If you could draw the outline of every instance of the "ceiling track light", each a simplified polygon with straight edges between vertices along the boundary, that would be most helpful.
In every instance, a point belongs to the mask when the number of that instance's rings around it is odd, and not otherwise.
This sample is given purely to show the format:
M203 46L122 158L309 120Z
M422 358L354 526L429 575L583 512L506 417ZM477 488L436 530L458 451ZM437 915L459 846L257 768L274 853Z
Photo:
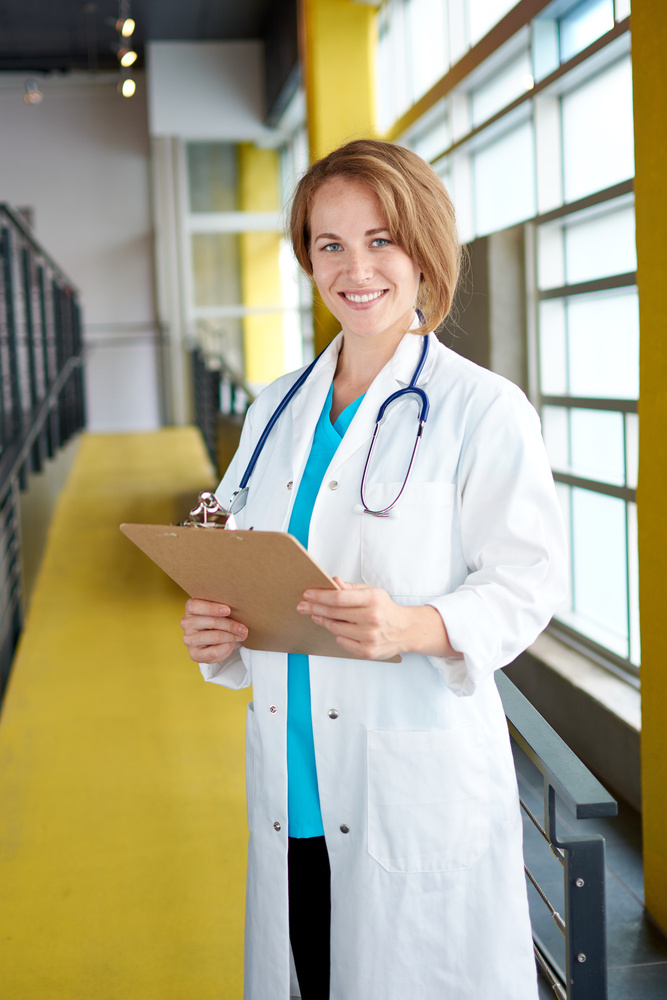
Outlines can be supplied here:
M138 55L132 46L131 39L136 27L135 22L130 15L130 0L119 0L119 11L116 23L119 39L117 55L121 68L121 79L118 85L119 92L126 98L134 96L136 89L136 82L129 73L122 73L137 62Z

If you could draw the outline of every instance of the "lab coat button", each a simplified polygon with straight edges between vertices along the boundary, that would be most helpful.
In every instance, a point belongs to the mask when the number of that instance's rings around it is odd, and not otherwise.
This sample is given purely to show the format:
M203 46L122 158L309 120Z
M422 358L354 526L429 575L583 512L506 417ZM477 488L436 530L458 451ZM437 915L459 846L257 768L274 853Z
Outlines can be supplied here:
M281 824L277 821L273 823L274 830L279 831L281 830Z
M272 714L276 714L278 710L276 705L271 705L269 708L270 713Z
M342 824L340 827L340 831L344 834L350 833L349 832L350 827L346 824Z
M335 490L337 489L339 484L336 480L331 480L328 485L330 490Z
M287 484L287 489L290 490L293 488L293 481L289 481Z
M333 708L329 710L328 715L332 720L334 720L338 718L339 714L338 710L334 708Z

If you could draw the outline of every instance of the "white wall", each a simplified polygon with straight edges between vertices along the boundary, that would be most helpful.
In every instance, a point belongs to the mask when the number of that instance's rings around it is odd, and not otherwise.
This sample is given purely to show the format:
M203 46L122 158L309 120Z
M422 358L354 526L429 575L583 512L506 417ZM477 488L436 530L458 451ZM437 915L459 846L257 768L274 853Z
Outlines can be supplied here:
M271 131L263 125L264 99L263 42L253 40L224 42L151 42L146 45L149 100L149 128L152 136L177 136L186 140L240 142L260 139L271 136Z
M144 75L138 74L137 95L125 100L116 90L117 77L78 75L46 77L38 80L45 97L41 105L26 105L23 100L24 74L0 74L0 201L33 208L37 238L80 290L83 312L85 341L88 347L86 370L88 429L95 431L147 430L159 426L152 231L149 188L149 150Z

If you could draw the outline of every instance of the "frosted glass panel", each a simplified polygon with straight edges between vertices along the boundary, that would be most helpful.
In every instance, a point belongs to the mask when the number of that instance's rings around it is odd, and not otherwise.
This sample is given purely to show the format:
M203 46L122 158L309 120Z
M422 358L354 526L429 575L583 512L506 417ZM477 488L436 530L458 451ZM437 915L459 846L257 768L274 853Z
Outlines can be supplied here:
M409 28L411 63L411 85L413 102L418 99L429 90L434 83L443 76L448 66L448 58L446 42L447 34L447 4L441 0L408 0L407 8Z
M628 573L630 624L630 646L629 657L632 663L639 667L641 660L639 601L639 590L637 507L636 503L629 503L628 508Z
M625 484L625 469L623 413L575 408L570 413L571 473L584 478L621 485Z
M239 273L239 247L237 234L224 233L192 234L192 262L193 268L194 302L196 307L222 306L238 304L241 300Z
M585 490L572 488L572 539L574 555L574 612L582 621L583 630L598 641L605 639L610 648L620 656L627 656L628 648L626 521L625 504L622 500Z
M196 324L196 338L205 355L212 359L224 358L227 365L235 372L242 374L244 370L244 361L242 327L241 320L234 318L215 318L213 319L197 319Z
M236 145L227 143L188 143L186 149L190 212L213 212L232 211L238 209L237 194L237 168Z
M489 31L516 4L517 0L468 0L468 13L470 36L470 44L473 45Z
M496 112L510 103L533 86L533 80L529 53L527 50L487 81L472 92L472 111L473 127L490 118Z
M634 208L630 206L622 210L603 215L581 223L566 225L565 230L566 283L575 283L613 275L636 271L635 219Z
M602 35L614 27L614 15L613 0L589 0L589 2L581 4L570 14L561 20L560 27L561 61L564 62L585 48Z
M548 406L542 406L541 416L542 432L547 452L552 469L563 472L569 471L570 464L569 451L569 439L568 410L562 407Z
M638 476L638 458L639 442L638 438L639 422L638 414L634 414L630 413L625 415L626 427L626 484L629 488L636 489Z
M571 487L557 481L555 484L556 493L563 519L566 539L566 550L565 554L568 565L566 576L566 582L567 592L562 604L557 613L560 617L567 609L571 609L572 605L572 593L571 586L572 582L571 563L571 507L570 503Z
M569 373L569 386L571 395L633 399L638 397L639 349L639 321L637 295L635 290L629 292L574 296L567 300Z
M558 287L565 284L563 229L561 226L544 226L537 229L538 273L538 288L543 289Z
M474 155L475 210L477 235L482 235L511 226L530 217L535 214L535 185L534 152L532 123L529 121Z
M567 344L565 318L565 306L562 298L540 302L539 314L540 389L543 395L563 395L567 393L568 382L567 375Z
M625 58L614 66L563 98L562 107L565 200L569 202L632 177L634 173L632 94L630 58Z

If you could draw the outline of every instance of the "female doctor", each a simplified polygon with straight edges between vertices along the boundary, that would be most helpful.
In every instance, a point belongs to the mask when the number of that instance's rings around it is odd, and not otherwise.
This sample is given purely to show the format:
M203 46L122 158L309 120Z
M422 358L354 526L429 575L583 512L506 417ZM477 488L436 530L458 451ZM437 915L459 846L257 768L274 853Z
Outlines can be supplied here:
M237 526L291 532L341 587L304 593L297 610L336 636L342 657L301 657L244 649L245 628L230 617L230 607L190 598L182 624L186 646L207 680L232 688L254 685L247 726L247 787L250 830L246 903L245 1000L466 1000L537 1000L537 986L523 869L521 820L506 721L492 674L529 646L547 623L561 596L563 538L557 502L535 412L516 386L449 351L433 334L449 311L458 276L459 248L452 205L438 177L416 154L389 143L361 140L347 144L313 165L297 187L290 223L295 254L342 328L277 419L254 467ZM218 490L219 501L228 506L268 420L301 373L291 373L265 389L248 412L239 449ZM382 404L399 391L383 415L369 461L373 433Z

